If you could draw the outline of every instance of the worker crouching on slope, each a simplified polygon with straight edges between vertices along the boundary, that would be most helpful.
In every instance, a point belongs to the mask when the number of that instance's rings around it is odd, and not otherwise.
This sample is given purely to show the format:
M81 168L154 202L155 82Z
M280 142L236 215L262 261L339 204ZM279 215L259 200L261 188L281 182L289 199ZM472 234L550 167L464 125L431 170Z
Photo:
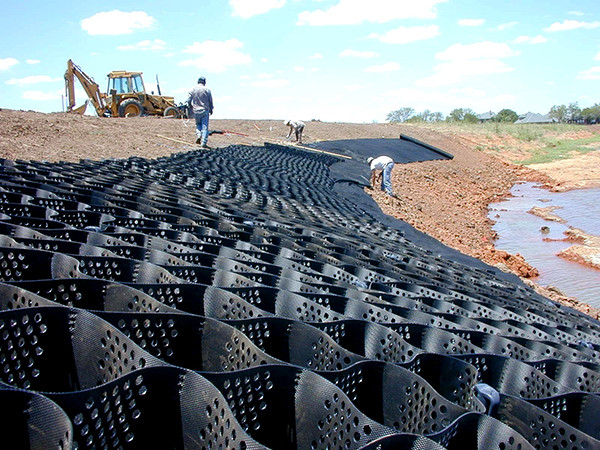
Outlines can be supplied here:
M388 156L383 155L376 158L370 157L366 161L370 165L371 175L370 180L371 188L375 189L375 185L377 176L377 171L380 171L382 181L381 182L381 190L386 192L390 196L394 196L393 190L392 190L391 173L394 166L394 162L392 158Z
M207 143L209 131L209 117L213 112L213 101L211 91L205 87L206 80L203 76L198 79L197 86L189 93L188 103L192 108L196 123L196 144L201 144L202 148L208 148Z
M301 144L302 142L302 134L306 124L300 121L289 120L289 119L284 121L284 125L289 126L289 132L286 139L289 139L294 132L296 141Z

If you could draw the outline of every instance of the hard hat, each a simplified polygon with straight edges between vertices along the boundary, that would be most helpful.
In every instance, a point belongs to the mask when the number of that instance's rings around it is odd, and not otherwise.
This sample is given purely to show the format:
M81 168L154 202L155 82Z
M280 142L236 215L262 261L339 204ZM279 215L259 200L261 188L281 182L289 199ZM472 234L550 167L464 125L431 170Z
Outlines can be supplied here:
M199 77L198 79L198 83L201 84L205 84L206 82L206 81L205 77Z
M374 159L373 157L369 157L368 159L367 157L367 163L370 164Z

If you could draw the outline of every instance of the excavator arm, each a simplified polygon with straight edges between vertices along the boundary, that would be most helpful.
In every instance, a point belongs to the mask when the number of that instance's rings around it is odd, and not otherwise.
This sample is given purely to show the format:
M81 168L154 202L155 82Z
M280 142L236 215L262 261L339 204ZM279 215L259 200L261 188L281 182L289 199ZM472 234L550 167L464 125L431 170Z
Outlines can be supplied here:
M99 116L103 116L107 109L105 104L104 97L100 90L99 85L78 66L71 61L73 60L68 60L67 65L67 69L64 76L65 80L65 89L68 102L67 107L67 112L71 112L83 114L88 101L91 102ZM82 106L75 108L76 103L75 96L75 78L77 78L90 99Z

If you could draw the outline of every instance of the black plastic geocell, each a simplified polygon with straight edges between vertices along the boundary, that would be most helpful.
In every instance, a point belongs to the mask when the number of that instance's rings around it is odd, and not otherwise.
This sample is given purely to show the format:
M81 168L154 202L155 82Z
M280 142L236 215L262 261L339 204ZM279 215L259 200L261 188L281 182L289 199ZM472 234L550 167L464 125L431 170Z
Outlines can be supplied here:
M0 164L0 413L3 435L23 448L370 448L457 449L581 447L595 448L600 437L594 425L600 421L600 322L537 294L518 280L446 246L383 213L363 190L369 175L366 156L388 153L399 163L452 157L443 151L410 139L329 142L307 149L274 145L233 147L175 154L153 160L141 158L70 163L18 161Z

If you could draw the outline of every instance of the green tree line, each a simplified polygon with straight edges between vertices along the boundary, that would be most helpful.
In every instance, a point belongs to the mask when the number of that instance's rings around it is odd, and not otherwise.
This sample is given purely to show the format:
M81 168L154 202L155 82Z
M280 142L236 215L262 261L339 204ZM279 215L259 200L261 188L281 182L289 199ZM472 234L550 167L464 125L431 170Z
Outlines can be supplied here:
M480 121L473 110L469 108L454 108L446 117L440 112L432 112L428 110L419 113L410 107L404 107L388 113L386 120L389 122L404 123L431 122L453 122L476 123ZM555 119L561 123L578 123L587 124L600 123L600 104L597 103L592 106L581 109L576 102L566 105L554 105L548 113L549 117ZM492 122L513 123L517 121L519 116L516 112L510 109L503 109L490 119Z

